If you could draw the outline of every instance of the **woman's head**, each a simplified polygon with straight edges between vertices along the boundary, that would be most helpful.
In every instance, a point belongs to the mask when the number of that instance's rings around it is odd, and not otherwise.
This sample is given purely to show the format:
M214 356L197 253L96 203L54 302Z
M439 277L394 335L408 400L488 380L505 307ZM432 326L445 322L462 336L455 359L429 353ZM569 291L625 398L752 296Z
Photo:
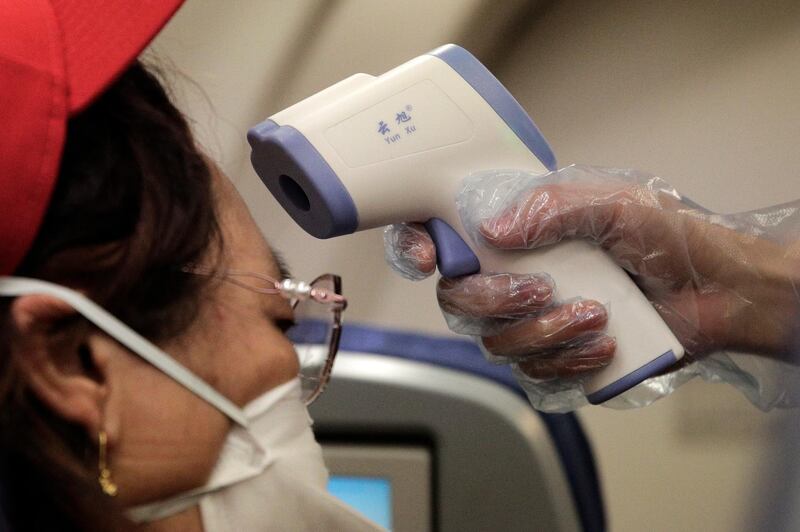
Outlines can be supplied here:
M159 346L240 406L298 373L296 357L275 321L292 317L286 300L265 297L183 271L187 264L244 269L281 277L278 265L232 185L197 149L185 121L169 101L157 79L137 62L91 106L71 120L55 193L34 243L15 274L47 280L79 290ZM74 514L76 527L90 528L101 521L90 519L97 506L96 457L98 432L109 433L109 455L123 504L139 503L201 485L210 471L229 426L228 420L211 406L89 324L69 306L49 296L33 295L3 301L0 364L0 432L4 481L12 484L11 519L48 519L41 510L43 485L52 491L44 496L56 516Z

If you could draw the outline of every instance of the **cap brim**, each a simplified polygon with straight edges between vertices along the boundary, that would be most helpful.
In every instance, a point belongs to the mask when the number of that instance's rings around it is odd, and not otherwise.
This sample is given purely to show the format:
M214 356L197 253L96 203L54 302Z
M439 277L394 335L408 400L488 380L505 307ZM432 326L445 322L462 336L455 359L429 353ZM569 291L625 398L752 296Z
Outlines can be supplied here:
M64 44L68 112L72 115L83 109L125 70L130 63L137 57L181 5L183 0L141 0L137 1L81 0L51 0L61 27Z

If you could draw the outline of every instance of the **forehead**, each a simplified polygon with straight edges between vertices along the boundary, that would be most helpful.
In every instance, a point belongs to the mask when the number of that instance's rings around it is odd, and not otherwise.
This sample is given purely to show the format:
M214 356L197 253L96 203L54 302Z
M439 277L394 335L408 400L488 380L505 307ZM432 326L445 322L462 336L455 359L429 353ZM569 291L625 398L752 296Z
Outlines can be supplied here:
M213 164L212 171L214 175L216 204L223 240L223 254L228 267L258 272L280 279L290 276L287 267L281 256L271 248L262 232L255 222L245 202L229 178Z

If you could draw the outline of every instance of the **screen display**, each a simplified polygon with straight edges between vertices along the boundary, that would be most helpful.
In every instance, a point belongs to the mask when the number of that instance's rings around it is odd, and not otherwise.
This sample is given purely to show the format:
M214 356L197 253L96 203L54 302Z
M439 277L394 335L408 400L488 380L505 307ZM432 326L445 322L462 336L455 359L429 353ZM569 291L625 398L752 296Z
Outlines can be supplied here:
M392 489L391 482L386 478L362 476L349 476L331 475L328 485L328 491L348 505L352 507L371 520L387 529L391 529L392 521Z

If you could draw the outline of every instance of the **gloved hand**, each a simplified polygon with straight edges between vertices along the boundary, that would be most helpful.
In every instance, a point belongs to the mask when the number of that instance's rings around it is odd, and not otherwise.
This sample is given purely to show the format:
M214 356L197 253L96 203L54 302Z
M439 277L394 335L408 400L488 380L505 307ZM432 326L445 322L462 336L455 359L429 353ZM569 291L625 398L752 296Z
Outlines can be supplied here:
M716 215L685 199L660 178L629 170L571 166L541 177L515 171L497 171L468 177L458 201L463 223L476 243L506 249L531 249L556 243L566 238L585 238L603 247L619 265L628 271L685 347L687 355L675 372L651 379L611 402L610 406L641 406L667 394L697 374L709 380L732 382L761 408L794 404L800 372L794 362L800 301L794 285L800 274L800 213L797 205L786 205L738 215ZM552 411L568 411L584 404L581 376L608 363L613 355L614 341L602 333L608 314L598 301L555 302L553 283L547 275L482 274L454 280L441 279L437 289L440 305L453 331L480 336L491 360L511 363L535 407ZM420 278L433 272L436 248L420 224L392 226L386 229L387 260L403 274ZM520 297L518 286L526 286L539 297ZM758 354L758 358L734 352Z

